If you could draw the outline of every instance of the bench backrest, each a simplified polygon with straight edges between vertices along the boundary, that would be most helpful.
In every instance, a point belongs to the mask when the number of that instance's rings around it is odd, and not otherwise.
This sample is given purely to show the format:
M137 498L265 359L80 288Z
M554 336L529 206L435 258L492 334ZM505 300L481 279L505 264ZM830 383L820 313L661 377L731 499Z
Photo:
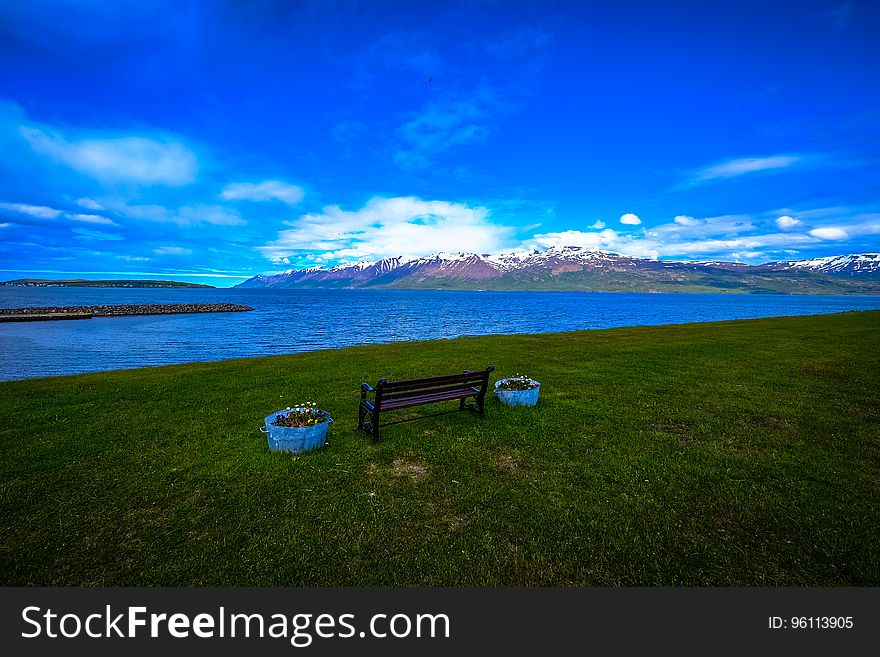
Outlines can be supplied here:
M482 391L488 384L489 375L495 368L490 365L487 369L475 372L469 371L457 374L408 380L394 381L380 380L376 387L377 394L386 399L407 397L416 394L423 394L429 392L440 392L460 390L464 388L477 387Z

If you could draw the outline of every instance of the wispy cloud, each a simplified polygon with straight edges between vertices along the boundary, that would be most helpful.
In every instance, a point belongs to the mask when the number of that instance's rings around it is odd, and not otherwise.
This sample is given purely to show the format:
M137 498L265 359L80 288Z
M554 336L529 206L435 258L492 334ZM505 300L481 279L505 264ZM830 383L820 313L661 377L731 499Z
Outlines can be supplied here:
M539 26L520 26L514 30L486 43L484 47L485 52L491 56L501 58L510 58L533 57L542 53L545 47L553 41L555 35Z
M119 241L124 240L124 237L114 234L82 228L74 228L73 231L76 235L76 239L83 241Z
M94 199L84 197L76 200L77 205L86 209L91 210L102 210L104 209L102 205Z
M14 212L31 216L36 218L47 219L55 219L63 212L50 207L17 203L0 203L0 209L8 210Z
M237 211L218 205L187 205L176 209L156 204L129 205L124 203L115 203L113 209L121 215L134 219L165 223L172 223L183 226L203 224L232 226L246 224L245 220Z
M65 213L66 217L72 220L87 223L105 225L116 226L118 224L109 218L93 214L78 214Z
M160 140L138 136L123 136L107 138L85 138L69 140L56 131L30 126L23 126L20 133L36 152L46 156L83 174L101 181L149 184L182 185L195 181L198 164L195 154L179 141L168 139Z
M152 251L157 255L188 255L192 254L192 250L187 248L175 246L164 246L162 247L158 247Z
M6 210L40 219L54 220L63 214L65 218L75 221L94 224L109 225L113 226L118 225L113 220L96 214L88 214L64 212L61 210L45 206L17 203L0 203L0 209Z
M292 206L297 204L303 199L305 192L301 187L278 180L268 180L257 183L232 183L225 187L221 194L221 199L234 201L243 200L258 202L279 201Z
M766 172L788 168L805 161L806 157L798 155L771 155L773 156L739 158L726 161L706 167L695 172L686 179L686 184L692 185L704 183L720 179L727 179L760 172Z
M344 260L378 259L397 256L416 257L442 251L471 251L480 253L497 250L504 242L511 229L490 222L487 208L436 200L427 201L415 197L373 198L358 210L346 211L337 206L326 206L321 213L307 214L289 223L293 228L279 232L276 240L258 249L266 258L279 263L286 258L310 259L321 262Z
M675 240L695 240L718 236L727 237L755 232L758 228L752 218L746 215L725 215L707 218L701 218L684 215L676 215L671 223L665 223L645 228L642 234L649 238L658 238L664 241Z
M452 149L473 142L485 140L492 128L491 107L496 103L494 95L486 88L468 97L446 98L432 102L420 111L410 115L409 119L397 129L398 146L393 155L394 162L405 168L421 168L429 165L435 157Z

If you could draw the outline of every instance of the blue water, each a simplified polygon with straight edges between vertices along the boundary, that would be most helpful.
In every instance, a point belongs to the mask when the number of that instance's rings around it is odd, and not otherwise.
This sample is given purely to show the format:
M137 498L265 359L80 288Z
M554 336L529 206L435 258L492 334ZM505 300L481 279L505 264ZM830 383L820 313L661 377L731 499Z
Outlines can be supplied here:
M280 354L369 343L505 333L528 333L830 313L852 310L880 309L880 296L844 296L596 293L479 292L457 291L165 289L0 288L0 307L83 305L144 303L197 303L228 302L253 306L254 312L217 314L98 318L87 320L14 323L0 323L0 380L6 380L154 365Z

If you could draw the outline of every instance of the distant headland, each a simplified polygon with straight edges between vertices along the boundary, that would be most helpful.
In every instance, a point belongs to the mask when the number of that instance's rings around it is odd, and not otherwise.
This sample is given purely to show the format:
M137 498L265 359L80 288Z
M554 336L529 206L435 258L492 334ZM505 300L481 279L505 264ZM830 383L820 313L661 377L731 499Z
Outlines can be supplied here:
M162 280L102 280L62 279L58 280L25 278L0 282L0 286L27 287L88 287L111 288L215 288L211 285Z

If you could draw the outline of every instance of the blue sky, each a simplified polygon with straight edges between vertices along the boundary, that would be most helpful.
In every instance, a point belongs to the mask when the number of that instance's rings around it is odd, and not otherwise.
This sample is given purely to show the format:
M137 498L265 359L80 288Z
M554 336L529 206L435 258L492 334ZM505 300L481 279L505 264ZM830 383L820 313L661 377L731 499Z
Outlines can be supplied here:
M479 253L570 244L647 257L758 262L880 250L880 4L867 0L776 2L478 2L417 3L254 0L246 2L0 1L0 277L168 278L227 286L259 273L305 266L463 250Z

